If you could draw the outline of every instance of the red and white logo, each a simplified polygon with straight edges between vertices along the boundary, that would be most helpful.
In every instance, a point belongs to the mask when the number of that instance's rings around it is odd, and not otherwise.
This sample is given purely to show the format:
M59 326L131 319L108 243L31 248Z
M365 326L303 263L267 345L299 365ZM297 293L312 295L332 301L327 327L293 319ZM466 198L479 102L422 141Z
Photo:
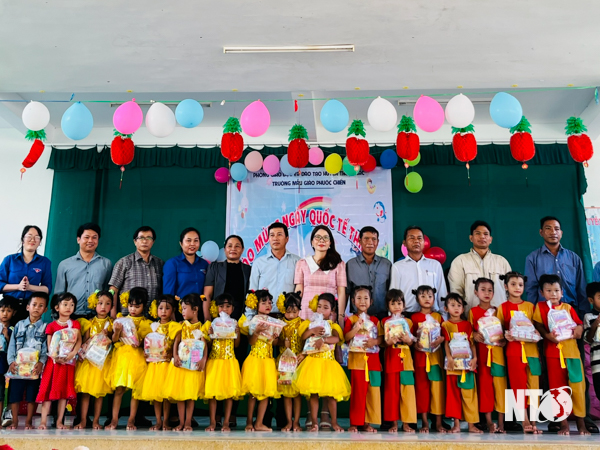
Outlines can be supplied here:
M516 390L516 397L513 389L506 389L505 394L506 420L513 420L524 421L524 413L525 397L529 397L529 417L531 421L542 422L559 422L568 418L572 411L573 407L571 395L573 390L568 386L564 386L559 388L551 389L545 393L539 389Z

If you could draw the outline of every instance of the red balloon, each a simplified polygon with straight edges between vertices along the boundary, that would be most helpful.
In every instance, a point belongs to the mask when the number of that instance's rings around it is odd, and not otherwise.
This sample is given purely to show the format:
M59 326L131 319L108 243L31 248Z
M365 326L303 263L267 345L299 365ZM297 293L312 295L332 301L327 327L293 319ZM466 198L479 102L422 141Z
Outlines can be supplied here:
M366 173L373 171L376 167L377 164L375 159L373 155L369 155L369 156L366 163L362 167L363 171Z
M438 247L431 247L426 251L424 252L424 256L428 258L437 260L440 264L444 264L446 260L446 254L444 250L442 248Z
M424 244L423 251L426 252L427 252L428 248L429 250L431 246L431 242L428 236L424 235Z

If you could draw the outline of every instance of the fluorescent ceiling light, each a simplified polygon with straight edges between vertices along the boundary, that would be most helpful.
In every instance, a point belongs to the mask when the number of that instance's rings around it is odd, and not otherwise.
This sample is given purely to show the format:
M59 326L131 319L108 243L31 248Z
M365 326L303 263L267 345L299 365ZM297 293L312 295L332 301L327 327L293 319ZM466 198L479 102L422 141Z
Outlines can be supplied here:
M243 47L224 47L223 52L227 54L230 53L283 53L306 52L354 52L354 44L340 44L338 45L319 45L297 46L271 46L251 47L247 46Z
M170 102L156 101L164 104L170 107L172 106L176 106L180 103L178 102ZM141 102L136 102L140 107L145 106L150 106L155 102L147 102L139 101ZM115 108L121 106L121 105L126 102L114 102L110 104L111 108ZM201 102L200 105L205 108L209 108L213 106L211 102Z
M417 103L418 99L401 99L403 100L398 100L398 104L399 106L408 105L413 105ZM491 98L487 99L471 99L472 104L490 104L492 100ZM439 99L435 99L441 104L445 104L449 102L451 100L448 98L443 99L437 98Z

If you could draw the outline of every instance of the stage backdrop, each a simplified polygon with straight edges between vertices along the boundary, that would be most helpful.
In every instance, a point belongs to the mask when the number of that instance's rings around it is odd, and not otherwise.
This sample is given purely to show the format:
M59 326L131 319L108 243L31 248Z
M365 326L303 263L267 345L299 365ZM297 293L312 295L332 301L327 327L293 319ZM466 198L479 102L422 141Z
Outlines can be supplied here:
M369 173L360 172L357 176L350 177L341 172L332 176L322 168L303 168L300 175L287 176L282 173L270 176L263 171L248 174L247 181L230 184L228 190L228 234L240 235L245 242L244 261L249 264L269 251L267 226L276 221L288 225L290 239L287 247L289 251L303 257L314 253L309 239L314 226L326 225L333 231L337 250L345 261L360 253L359 230L366 225L376 226L380 237L379 255L393 261L392 172L379 167Z
M487 220L493 227L492 251L506 257L515 269L523 270L526 255L543 244L539 234L539 219L546 214L555 215L561 219L564 232L562 244L581 255L589 280L592 269L582 197L586 189L585 172L581 164L573 163L565 144L536 144L536 155L526 171L511 157L508 145L479 145L477 158L471 163L471 181L469 185L465 165L456 160L449 145L421 146L422 160L414 169L423 177L424 187L418 194L411 194L402 186L406 170L401 165L391 171L393 223L393 252L395 260L400 256L403 231L408 225L417 224L422 226L434 246L442 247L447 252L446 271L454 257L469 250L469 226L475 219ZM203 240L214 240L222 246L226 234L227 186L214 181L214 169L228 165L218 148L174 148L137 148L134 160L124 173L123 186L119 189L120 169L110 161L110 150L53 149L49 165L55 172L45 254L52 260L54 272L60 260L77 253L76 230L83 222L96 221L103 227L98 252L114 261L134 250L132 234L141 224L153 226L159 235L152 252L165 260L180 253L178 240L181 229L195 225L201 232ZM287 148L263 148L263 154L284 155ZM371 147L371 153L377 158L386 147ZM345 148L335 147L324 152L345 154ZM337 233L336 242L347 240ZM372 207L365 215L372 215Z

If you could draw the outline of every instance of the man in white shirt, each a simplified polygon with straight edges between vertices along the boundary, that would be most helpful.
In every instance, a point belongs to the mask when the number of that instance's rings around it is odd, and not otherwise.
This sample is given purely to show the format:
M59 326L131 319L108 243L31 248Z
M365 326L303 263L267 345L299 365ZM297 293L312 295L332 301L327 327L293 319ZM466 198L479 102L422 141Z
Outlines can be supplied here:
M393 264L391 274L390 288L400 289L404 293L405 299L405 312L410 313L418 312L420 307L416 298L412 291L417 289L420 285L427 285L436 289L434 305L434 310L439 311L443 310L441 299L447 295L447 290L444 278L442 266L437 260L427 258L423 255L424 245L424 234L422 229L417 226L410 226L405 230L403 243L407 249L408 253L405 258Z
M492 234L491 227L488 223L478 220L471 225L469 239L474 247L467 253L457 256L452 262L448 276L450 291L460 294L465 300L467 304L465 314L473 307L478 305L479 301L474 293L474 281L482 277L491 279L494 283L494 296L491 303L496 308L506 300L504 282L498 278L511 270L511 266L505 258L499 255L492 254L489 248L492 242Z

